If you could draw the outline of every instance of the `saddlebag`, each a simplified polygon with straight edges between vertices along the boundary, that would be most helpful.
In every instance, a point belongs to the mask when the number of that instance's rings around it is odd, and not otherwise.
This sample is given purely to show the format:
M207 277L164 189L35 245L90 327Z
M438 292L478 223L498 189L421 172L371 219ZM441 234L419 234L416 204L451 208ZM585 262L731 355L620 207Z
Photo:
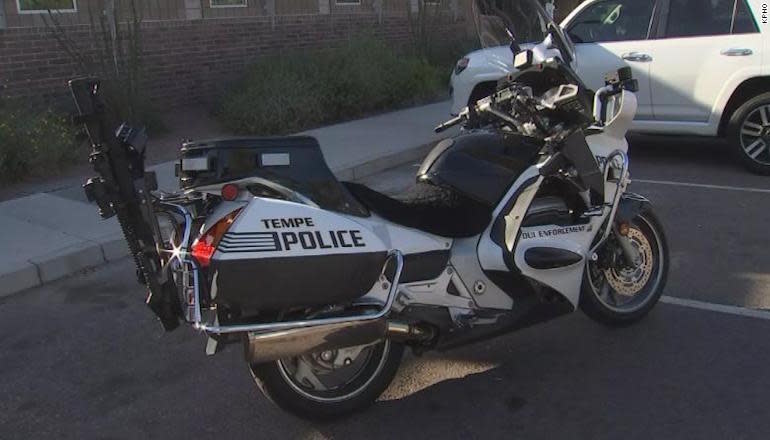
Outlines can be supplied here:
M346 303L362 297L376 286L380 286L380 278L387 256L387 248L378 236L358 221L357 217L345 215L294 202L264 198L253 198L240 212L217 246L208 273L212 288L212 297L219 310L229 312L234 318L252 316L261 312L273 312Z

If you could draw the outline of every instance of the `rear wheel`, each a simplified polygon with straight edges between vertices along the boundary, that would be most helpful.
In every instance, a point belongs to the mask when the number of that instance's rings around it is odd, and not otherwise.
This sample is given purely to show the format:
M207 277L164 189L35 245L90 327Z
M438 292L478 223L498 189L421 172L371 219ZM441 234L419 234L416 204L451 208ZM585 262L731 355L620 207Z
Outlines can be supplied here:
M764 93L747 101L734 112L728 124L728 139L734 146L734 150L742 162L748 169L757 174L770 175L770 93Z
M281 408L300 417L313 420L321 420L337 418L371 405L389 385L397 372L403 353L403 345L386 340L375 345L352 347L315 353L278 361L250 366L257 385L266 396Z
M668 249L664 233L658 220L650 209L639 214L630 222L625 236L640 258L633 262L627 262L614 231L606 243L597 253L597 259L588 262L584 277L580 302L581 309L591 318L606 325L619 326L631 324L641 319L652 309L661 296L666 283L669 262Z

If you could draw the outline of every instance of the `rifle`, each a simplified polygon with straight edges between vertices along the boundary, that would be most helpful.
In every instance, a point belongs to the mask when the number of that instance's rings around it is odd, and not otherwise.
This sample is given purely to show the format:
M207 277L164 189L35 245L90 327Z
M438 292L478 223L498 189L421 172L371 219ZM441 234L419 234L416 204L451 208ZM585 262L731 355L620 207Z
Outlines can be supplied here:
M164 271L160 254L163 241L157 218L154 213L152 190L157 190L157 180L155 174L144 170L145 152L147 137L144 129L137 130L124 123L115 130L100 94L100 82L97 78L87 77L70 80L68 84L76 106L77 114L74 118L75 123L83 124L92 146L89 160L98 176L88 180L83 187L88 200L98 205L100 214L104 219L116 216L136 266L138 280L149 288L146 303L159 319L167 331L175 329L179 324L181 308L176 286L172 278Z

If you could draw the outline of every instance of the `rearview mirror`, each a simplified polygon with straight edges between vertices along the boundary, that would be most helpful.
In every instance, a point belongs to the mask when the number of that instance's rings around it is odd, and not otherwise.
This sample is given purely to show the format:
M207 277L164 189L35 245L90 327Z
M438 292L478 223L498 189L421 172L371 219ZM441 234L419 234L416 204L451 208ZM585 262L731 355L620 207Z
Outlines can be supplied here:
M520 71L530 68L533 64L534 55L532 50L526 50L520 52L514 56L514 68Z

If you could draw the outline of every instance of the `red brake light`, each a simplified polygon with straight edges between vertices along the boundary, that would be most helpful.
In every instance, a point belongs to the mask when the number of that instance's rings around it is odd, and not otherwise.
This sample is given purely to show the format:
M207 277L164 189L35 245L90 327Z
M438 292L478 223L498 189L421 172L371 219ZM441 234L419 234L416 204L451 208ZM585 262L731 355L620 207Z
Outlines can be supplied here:
M221 219L211 227L197 239L196 239L191 248L191 253L201 267L209 267L211 259L216 250L218 244L233 222L242 209L239 208Z
M237 185L233 184L225 184L221 189L221 196L224 200L228 201L232 201L236 199L240 191L240 189Z

